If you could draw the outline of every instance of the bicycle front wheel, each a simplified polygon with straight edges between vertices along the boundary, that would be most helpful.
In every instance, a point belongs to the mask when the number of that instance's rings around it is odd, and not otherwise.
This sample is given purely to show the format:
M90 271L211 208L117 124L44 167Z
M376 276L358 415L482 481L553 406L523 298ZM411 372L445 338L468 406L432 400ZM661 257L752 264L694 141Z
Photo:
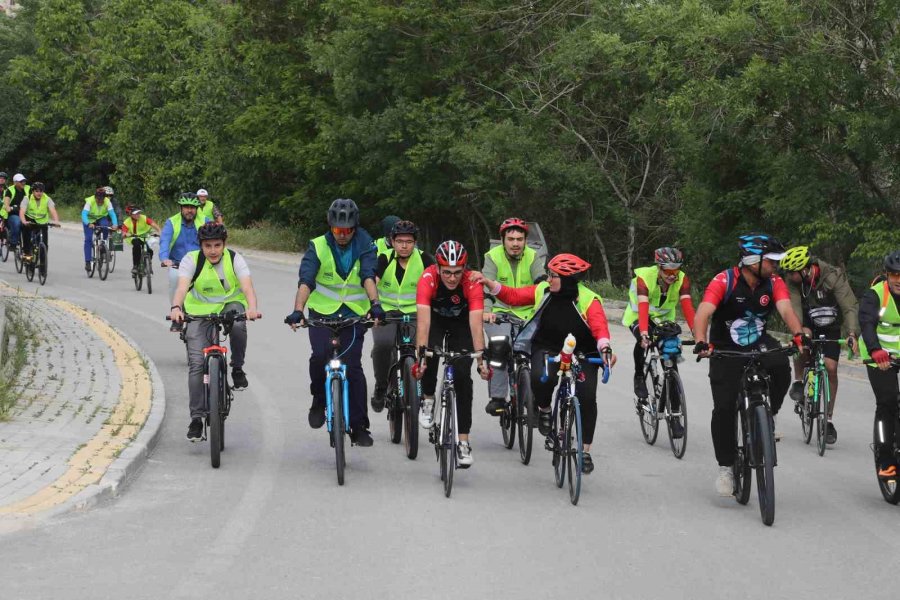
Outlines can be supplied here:
M659 426L659 419L658 410L659 400L656 393L655 379L653 370L648 366L644 372L645 384L649 394L645 404L638 398L636 406L637 413L642 434L647 444L653 445L657 439Z
M531 373L529 367L522 367L517 372L516 393L517 425L521 464L528 465L530 461L532 451L534 426L532 422L535 416L533 395L531 389Z
M688 426L686 406L686 399L679 373L673 369L667 376L664 393L666 400L665 413L671 448L675 457L680 459L685 455L688 431ZM676 437L679 432L680 436Z
M0 259L3 262L7 262L9 253L9 247L8 242L5 238L0 241Z
M830 390L827 373L822 371L818 373L819 384L818 387L818 394L816 406L817 451L819 456L824 456L827 445L826 441L827 437L827 412L830 395Z
M206 387L208 415L207 422L209 433L210 454L211 466L219 469L221 452L223 447L223 425L221 409L224 399L224 370L218 357L214 357L209 360L208 367L208 383Z
M46 283L48 272L48 250L46 245L42 242L39 246L38 275L40 284L43 285Z
M386 395L387 417L389 423L390 435L390 439L393 444L399 444L402 438L404 420L405 414L400 405L401 400L400 396L403 389L402 374L398 368L391 370L389 377L390 387Z
M734 496L738 503L744 505L749 502L751 487L751 468L749 454L751 446L746 417L741 411L737 411L735 419L736 448L733 467L734 489Z
M31 260L24 263L25 274L27 281L32 282L34 278L35 270L35 264L34 262L35 256L33 255ZM32 252L36 251L33 248Z
M143 261L138 266L134 273L133 278L134 284L137 291L141 291L143 284L143 275L145 267Z
M116 251L109 246L107 246L108 255L109 259L110 267L110 273L114 272L116 264Z
M24 263L22 257L21 246L17 246L14 252L14 262L16 270L20 275L23 271Z
M573 505L577 505L580 496L583 465L583 449L582 426L580 406L577 398L572 398L567 411L566 423L565 448L567 468L569 483L570 500Z
M566 450L565 426L564 422L565 416L564 414L565 408L561 403L556 412L558 413L554 421L551 433L553 440L553 463L555 480L557 487L562 488L565 482L566 466L565 454Z
M345 416L343 413L343 393L341 380L338 376L334 376L331 380L331 398L333 410L331 435L335 454L335 460L338 484L343 486L345 477L344 476L346 463L345 458L345 447L344 443L345 435Z
M756 478L760 512L763 523L769 527L774 521L775 510L774 477L775 445L772 424L768 409L765 405L757 405L754 409L754 422L752 426L754 442L754 452L756 459Z
M97 267L100 280L106 280L108 276L110 264L109 261L109 251L105 245L100 245L97 257L98 264Z
M448 499L451 495L453 482L454 473L456 466L456 450L455 435L454 414L453 410L455 403L455 397L451 394L448 399L446 409L442 417L441 432L442 447L441 458L444 494Z
M152 293L152 260L149 254L145 254L143 260L143 273L146 280L146 286L148 295Z
M414 358L408 357L403 361L402 368L403 394L405 437L405 448L408 459L415 460L418 452L418 443L419 429L417 421L420 406L418 388L418 382L413 376Z
M807 445L811 441L813 430L813 418L814 412L813 403L811 399L814 395L815 386L814 373L810 370L806 370L804 374L804 378L803 397L799 406L800 417L804 441Z
M508 449L511 449L515 443L516 427L516 419L517 411L515 394L510 394L509 399L505 405L504 412L500 415L499 420L502 436L504 446Z

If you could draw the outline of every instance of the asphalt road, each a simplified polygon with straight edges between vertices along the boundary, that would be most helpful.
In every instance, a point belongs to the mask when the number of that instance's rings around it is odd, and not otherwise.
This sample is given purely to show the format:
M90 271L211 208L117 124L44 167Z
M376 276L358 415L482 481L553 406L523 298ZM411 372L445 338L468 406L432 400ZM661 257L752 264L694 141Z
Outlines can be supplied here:
M153 296L136 292L129 277L130 257L122 253L117 270L106 282L87 278L81 268L81 234L55 230L52 234L50 277L41 293L62 297L90 308L135 338L160 369L168 395L163 438L146 467L119 497L88 511L52 519L33 529L0 534L0 579L3 599L68 598L341 598L361 596L379 598L545 598L549 596L619 598L844 598L890 589L890 566L900 551L900 511L882 500L875 481L869 445L874 401L866 380L842 379L836 421L840 440L821 458L800 440L800 422L790 413L779 424L787 436L778 446L776 522L772 528L762 526L754 492L748 507L715 495L716 466L708 427L711 403L705 368L689 360L682 365L690 417L688 452L681 462L672 457L664 431L654 448L644 444L632 406L630 336L618 326L612 336L621 359L608 385L602 387L592 475L585 477L579 506L570 505L567 492L555 487L548 453L536 444L531 466L520 465L517 451L502 448L498 422L485 414L486 386L478 385L473 429L474 467L457 473L452 499L444 499L432 451L424 446L417 461L406 460L401 447L390 444L384 415L373 415L374 448L350 448L346 485L338 488L326 433L308 428L307 333L293 333L281 322L292 306L297 266L250 259L264 320L250 324L247 371L251 387L237 396L227 428L227 447L220 470L210 469L206 444L189 444L184 437L188 421L184 349L163 320L168 308L166 277L158 272ZM0 266L0 277L33 290L8 262Z

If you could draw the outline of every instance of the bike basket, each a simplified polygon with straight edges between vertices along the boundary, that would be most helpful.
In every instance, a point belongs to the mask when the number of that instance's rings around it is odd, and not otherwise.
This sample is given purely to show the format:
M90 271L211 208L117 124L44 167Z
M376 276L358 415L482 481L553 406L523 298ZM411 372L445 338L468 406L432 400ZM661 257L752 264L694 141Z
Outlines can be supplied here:
M123 240L123 236L121 231L112 231L110 238L110 244L113 251L123 251L124 247Z
M837 320L837 316L838 316L836 307L817 307L809 310L809 318L816 327L827 327L834 324Z
M489 338L488 345L485 354L490 366L496 369L505 369L511 352L511 346L509 336L493 336Z

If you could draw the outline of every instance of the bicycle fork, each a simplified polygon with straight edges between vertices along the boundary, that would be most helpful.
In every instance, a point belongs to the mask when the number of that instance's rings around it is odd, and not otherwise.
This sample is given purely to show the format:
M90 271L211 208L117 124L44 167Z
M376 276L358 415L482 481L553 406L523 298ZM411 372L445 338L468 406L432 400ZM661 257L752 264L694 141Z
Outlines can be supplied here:
M349 383L346 373L346 365L341 364L339 368L334 368L330 366L326 366L326 381L325 385L326 401L326 419L327 429L329 433L333 431L334 423L334 412L333 408L335 399L332 397L331 386L332 381L336 378L341 379L341 385L342 397L340 400L342 404L342 412L344 420L343 426L345 431L349 433Z

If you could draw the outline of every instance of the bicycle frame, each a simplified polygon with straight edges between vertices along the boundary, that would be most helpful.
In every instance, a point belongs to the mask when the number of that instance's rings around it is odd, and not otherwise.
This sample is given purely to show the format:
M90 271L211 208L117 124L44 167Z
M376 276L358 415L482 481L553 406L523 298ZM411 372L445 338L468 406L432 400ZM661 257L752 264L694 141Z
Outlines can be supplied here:
M326 396L326 425L329 432L333 432L334 422L334 398L332 397L331 386L332 381L337 378L341 381L342 398L341 399L344 418L344 431L349 433L350 429L349 424L349 383L346 373L346 366L340 360L339 333L334 333L332 339L332 357L325 366L326 374L325 392Z
M398 387L401 403L404 391L401 369L401 366L406 358L412 358L415 363L416 353L415 338L412 325L416 320L415 315L404 315L401 317L393 317L389 316L385 318L384 323L397 323L393 353L396 359L392 364L388 371L390 376L398 378ZM417 381L417 392L421 398L421 384ZM405 406L395 407L405 409Z

